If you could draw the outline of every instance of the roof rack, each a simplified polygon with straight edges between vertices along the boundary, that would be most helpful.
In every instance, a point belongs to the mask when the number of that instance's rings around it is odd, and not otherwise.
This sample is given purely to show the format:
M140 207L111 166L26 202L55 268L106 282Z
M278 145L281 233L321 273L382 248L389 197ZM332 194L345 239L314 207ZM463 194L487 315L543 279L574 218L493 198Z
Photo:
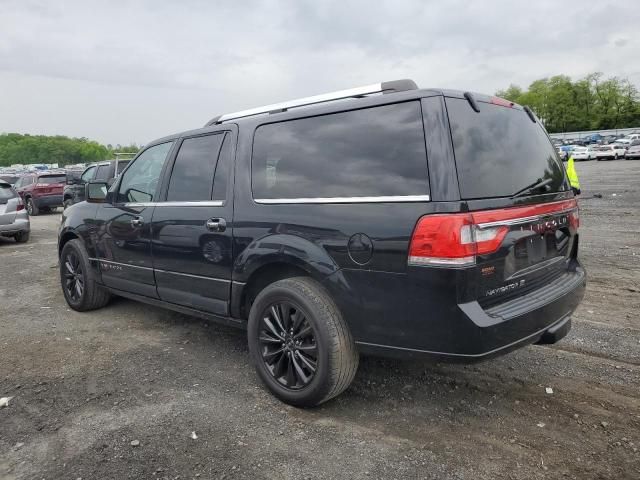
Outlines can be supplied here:
M370 85L313 96L288 101L217 116L204 125L209 126L236 119L263 114L284 112L290 109L349 98L360 98L369 95L379 93L385 94L411 90L415 90L418 88L415 82L409 79L398 80L378 83Z

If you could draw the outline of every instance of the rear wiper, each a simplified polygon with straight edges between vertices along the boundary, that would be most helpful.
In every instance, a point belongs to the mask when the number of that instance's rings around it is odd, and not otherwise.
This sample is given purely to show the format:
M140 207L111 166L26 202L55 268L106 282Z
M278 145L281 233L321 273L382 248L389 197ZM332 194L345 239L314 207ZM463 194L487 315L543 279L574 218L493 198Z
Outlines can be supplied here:
M550 178L548 178L544 180L539 180L525 187L512 195L511 198L514 198L520 196L525 193L528 193L536 189L546 186L554 180Z

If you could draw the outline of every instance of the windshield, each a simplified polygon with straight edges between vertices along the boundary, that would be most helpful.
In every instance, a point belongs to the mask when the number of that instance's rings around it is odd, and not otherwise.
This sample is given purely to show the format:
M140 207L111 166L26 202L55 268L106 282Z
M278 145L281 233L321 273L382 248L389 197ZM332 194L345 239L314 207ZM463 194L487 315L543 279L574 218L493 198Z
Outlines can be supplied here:
M40 176L38 179L38 183L43 184L51 184L66 183L66 175L49 175L45 176Z
M472 199L494 197L509 197L533 185L529 194L539 194L567 190L563 167L546 133L538 122L534 123L522 109L512 108L486 103L479 103L480 113L475 112L466 99L447 98L446 103L451 126L452 136L461 194L463 199Z

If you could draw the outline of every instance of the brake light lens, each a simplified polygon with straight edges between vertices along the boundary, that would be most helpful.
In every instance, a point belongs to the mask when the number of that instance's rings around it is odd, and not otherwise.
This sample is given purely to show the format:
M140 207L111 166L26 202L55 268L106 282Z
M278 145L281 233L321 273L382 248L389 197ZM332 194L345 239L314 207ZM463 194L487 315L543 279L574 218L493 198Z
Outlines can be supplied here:
M20 201L16 207L16 211L19 211L24 210L25 207L23 203L21 202Z
M537 205L464 213L426 215L419 219L412 237L409 250L408 265L457 266L475 265L477 255L486 255L496 252L502 244L514 220L527 220L567 211L570 228L575 229L579 228L579 218L576 199Z
M498 97L491 97L490 103L492 104L506 107L511 108L514 106L514 103L508 100Z

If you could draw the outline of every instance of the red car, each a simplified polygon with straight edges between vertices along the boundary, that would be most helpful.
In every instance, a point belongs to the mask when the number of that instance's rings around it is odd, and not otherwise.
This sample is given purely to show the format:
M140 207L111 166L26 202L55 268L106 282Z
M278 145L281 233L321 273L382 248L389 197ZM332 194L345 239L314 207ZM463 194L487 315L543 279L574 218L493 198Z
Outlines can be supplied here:
M57 207L62 207L63 195L63 189L66 183L66 177L65 173L48 172L37 172L24 175L18 179L14 186L15 189L22 198L26 206L29 215L35 216L42 212L48 212Z

